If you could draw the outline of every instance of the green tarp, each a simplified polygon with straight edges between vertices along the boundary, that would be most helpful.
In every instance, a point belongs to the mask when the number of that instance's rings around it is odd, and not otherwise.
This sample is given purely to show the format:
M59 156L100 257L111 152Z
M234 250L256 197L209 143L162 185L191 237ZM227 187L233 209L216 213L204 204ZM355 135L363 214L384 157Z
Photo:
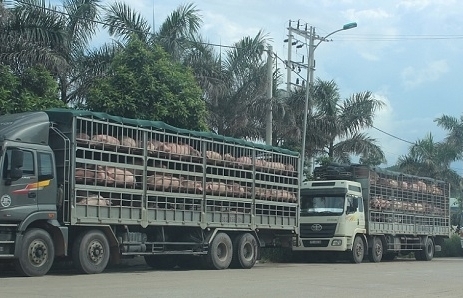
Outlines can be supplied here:
M109 121L109 122L129 125L144 128L149 128L157 130L163 130L169 132L187 136L191 136L229 143L239 145L251 147L258 149L267 150L294 156L299 156L298 152L293 151L279 147L276 147L252 142L241 139L223 136L210 132L193 131L191 130L183 129L172 126L160 121L154 121L135 119L126 118L118 116L113 116L105 113L82 110L64 109L51 109L44 111L50 116L50 121L55 122L68 123L72 122L72 119L77 116L86 117Z

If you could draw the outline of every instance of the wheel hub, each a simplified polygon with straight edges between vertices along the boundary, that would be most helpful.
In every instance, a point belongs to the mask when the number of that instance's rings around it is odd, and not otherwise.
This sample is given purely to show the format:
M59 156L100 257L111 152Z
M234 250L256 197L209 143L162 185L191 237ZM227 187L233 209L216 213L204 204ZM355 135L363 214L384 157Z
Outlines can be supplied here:
M48 257L48 253L46 244L42 241L38 240L32 241L29 247L29 251L28 255L31 262L34 266L39 266L43 264L47 261Z
M251 244L250 243L246 243L243 248L243 255L246 260L251 260L254 254L253 252L253 248Z
M221 260L222 260L226 259L227 255L227 252L226 245L222 243L218 245L217 250L217 257Z
M89 246L88 254L91 261L92 261L95 263L101 262L101 261L103 258L104 254L104 250L102 244L98 241L93 241Z

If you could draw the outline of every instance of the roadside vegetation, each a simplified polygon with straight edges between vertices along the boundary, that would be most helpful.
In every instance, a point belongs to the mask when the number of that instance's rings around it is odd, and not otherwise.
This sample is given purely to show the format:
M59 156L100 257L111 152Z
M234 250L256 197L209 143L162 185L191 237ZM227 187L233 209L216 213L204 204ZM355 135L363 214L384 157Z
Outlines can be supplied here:
M282 69L276 69L273 75L273 98L267 98L267 49L270 39L265 32L260 31L254 36L244 36L235 44L222 47L210 44L200 33L202 22L201 11L192 3L182 5L173 11L155 31L140 13L120 0L104 6L100 0L64 0L55 6L41 0L9 1L0 0L0 114L64 107L93 110L120 116L162 121L178 127L212 132L233 137L260 141L265 139L266 122L265 113L271 106L273 110L273 145L301 151L306 86L296 86L289 92L282 90ZM365 132L374 126L375 114L385 106L372 92L363 89L343 99L336 82L317 79L310 91L311 107L304 151L307 160L313 158L322 164L331 162L350 163L354 157L360 163L376 166L387 162L380 143ZM451 186L451 196L461 201L462 177L450 167L452 163L463 159L463 117L443 115L433 121L448 134L443 140L437 140L429 133L411 145L408 153L398 159L394 169L407 173L448 181ZM99 30L107 31L111 39L95 48L94 41Z

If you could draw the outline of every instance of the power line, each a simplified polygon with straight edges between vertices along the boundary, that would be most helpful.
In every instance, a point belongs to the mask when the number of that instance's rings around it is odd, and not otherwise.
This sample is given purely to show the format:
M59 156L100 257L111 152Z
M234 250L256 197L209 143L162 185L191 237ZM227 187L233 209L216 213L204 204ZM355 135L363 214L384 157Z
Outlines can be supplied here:
M385 131L378 128L374 126L371 126L372 128L377 130L389 136L404 142L408 143L412 145L416 145L416 142L412 142L396 136Z

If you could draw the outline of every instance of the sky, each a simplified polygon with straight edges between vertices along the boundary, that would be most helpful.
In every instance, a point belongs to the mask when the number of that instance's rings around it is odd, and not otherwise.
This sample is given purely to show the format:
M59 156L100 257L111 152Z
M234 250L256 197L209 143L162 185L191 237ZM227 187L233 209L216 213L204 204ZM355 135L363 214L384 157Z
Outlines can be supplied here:
M373 128L367 132L385 152L388 163L382 166L394 166L398 157L407 153L412 143L432 132L435 141L442 141L447 133L433 121L443 114L459 118L463 115L461 72L463 68L463 6L460 0L320 0L316 1L300 0L285 1L281 0L202 0L190 1L168 0L125 0L133 9L141 13L156 31L169 14L181 5L193 3L199 11L203 22L200 33L212 44L231 45L246 36L254 37L261 29L269 37L274 51L279 58L276 66L285 74L285 66L280 60L287 60L288 44L284 42L288 34L288 25L296 26L297 20L302 25L315 26L316 34L322 37L340 28L346 23L357 22L357 28L335 33L330 38L330 42L322 42L315 51L316 68L315 77L324 80L334 80L338 85L342 98L346 98L357 92L371 91L377 99L384 101L385 105L376 115ZM307 64L307 49L292 47L292 60L301 62L304 54ZM463 176L463 162L452 166L459 174ZM104 39L109 37L100 32L97 38ZM297 76L293 74L292 78L294 83ZM104 0L106 4L113 0Z

